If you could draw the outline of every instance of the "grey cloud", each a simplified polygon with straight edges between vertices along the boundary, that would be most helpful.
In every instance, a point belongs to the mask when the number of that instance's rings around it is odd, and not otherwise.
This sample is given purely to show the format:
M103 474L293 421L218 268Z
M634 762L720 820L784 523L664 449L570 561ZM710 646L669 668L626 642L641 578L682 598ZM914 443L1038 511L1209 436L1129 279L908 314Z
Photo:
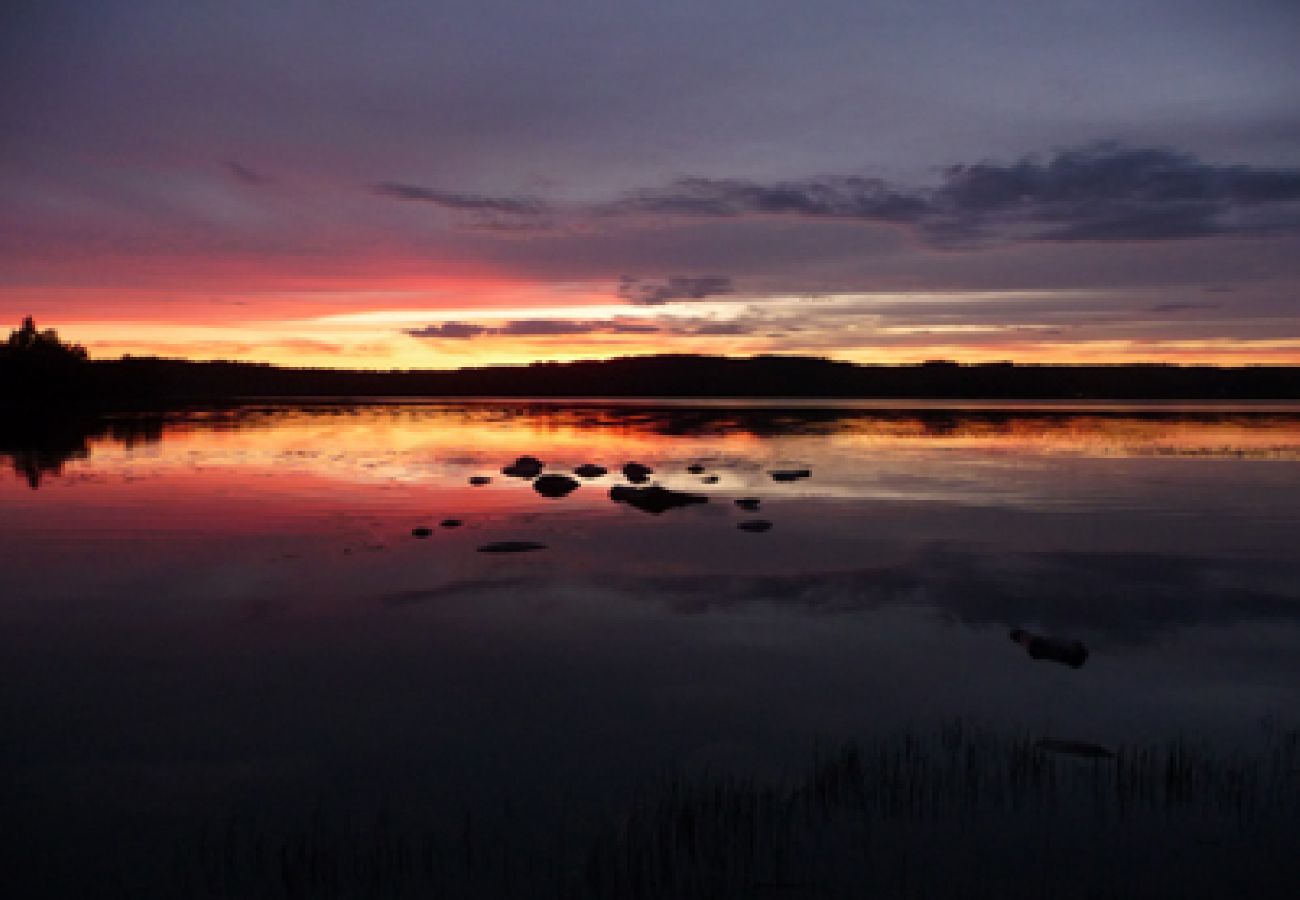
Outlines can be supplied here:
M753 333L756 329L753 323L740 320L719 320L703 322L691 329L690 334L709 336L739 336Z
M465 195L388 182L373 188L379 195L430 202L449 209L522 217L563 215L591 222L659 217L714 220L765 217L860 222L905 227L934 247L1013 241L1070 242L1166 241L1220 235L1300 232L1300 168L1208 164L1189 154L1165 148L1134 148L1111 142L1099 142L1056 152L1047 159L1029 155L1009 164L986 162L945 168L938 187L916 188L890 184L881 179L846 176L765 183L740 179L684 178L657 189L641 189L608 202L556 204L525 197ZM730 292L730 282L717 275L645 281L624 277L619 294L634 303L653 304Z
M492 333L513 336L540 336L606 333L652 333L660 330L656 324L616 320L605 321L591 320L555 320L538 319L510 321L500 328L492 329Z
M1036 235L1042 239L1068 241L1167 240L1222 234L1294 229L1300 222L1294 209L1261 219L1246 215L1263 207L1277 207L1300 200L1300 168L1265 168L1208 164L1191 155L1162 148L1128 148L1111 142L1059 152L1047 162L1029 156L1010 166L983 164L949 168L936 200L942 216L967 228L1021 222L1049 226Z
M405 330L403 333L414 338L425 339L443 338L448 339L468 339L486 333L489 329L483 326L469 323L451 321L433 325L429 325L421 328Z
M543 337L583 335L658 334L681 336L741 336L772 328L772 323L750 318L724 319L689 317L652 321L628 318L603 320L551 319L524 319L507 321L499 325L485 325L476 323L452 321L403 331L407 336L423 339L464 339L482 336Z
M403 331L407 336L423 339L465 339L483 335L523 337L536 336L540 337L594 334L637 334L656 333L663 330L659 324L616 319L612 320L525 319L508 321L498 326L489 326L473 323L451 321Z
M383 182L373 186L372 190L379 195L409 201L427 202L450 210L519 215L539 215L548 211L548 205L541 200L523 197L498 197L452 192L393 182Z
M1029 202L1050 203L1082 203L1104 201L1168 203L1205 202L1230 202L1253 203L1300 199L1300 168L1273 169L1207 164L1190 155L1163 148L1128 148L1113 142L1102 142L1059 152L1047 163L1030 156L1006 167L989 163L950 167L945 174L944 197L957 208L972 211L1001 209Z
M856 177L841 177L822 180L787 181L764 184L736 179L687 178L677 180L664 189L639 191L596 209L606 215L651 214L685 216L726 217L759 214L823 218L861 219L885 222L909 222L923 216L928 208L925 199L891 188L882 180Z
M257 186L270 183L271 179L259 172L237 161L231 160L225 163L226 168L234 178L247 185Z
M1300 200L1300 168L1267 168L1208 164L1191 155L1164 148L1130 148L1108 141L1058 152L1046 161L1030 156L1008 165L989 163L948 167L938 188L913 190L890 186L877 179L843 178L762 184L732 180L684 179L659 192L639 192L605 209L618 213L637 212L686 216L731 217L749 214L841 219L912 226L930 243L945 244L1004 238L1055 241L1173 240L1221 234L1293 231L1300 227L1300 214L1290 205Z
M1215 303L1174 301L1155 304L1147 307L1147 311L1162 313L1175 313L1188 311L1214 309L1220 308L1220 304Z
M731 279L725 276L706 275L702 276L676 276L661 280L644 280L625 275L620 280L617 296L639 305L657 305L680 300L699 300L732 293L733 287Z

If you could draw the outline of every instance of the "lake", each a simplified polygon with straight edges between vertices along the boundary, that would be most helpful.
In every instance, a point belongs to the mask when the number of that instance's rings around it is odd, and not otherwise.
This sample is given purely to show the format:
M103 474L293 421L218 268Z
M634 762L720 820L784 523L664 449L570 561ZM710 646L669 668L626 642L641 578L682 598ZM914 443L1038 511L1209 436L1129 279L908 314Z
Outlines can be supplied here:
M1300 407L529 401L262 404L75 423L0 441L0 773L5 869L22 896L845 896L871 882L886 896L1135 895L1161 885L1184 895L1267 895L1297 872L1300 776ZM590 462L610 469L557 498L499 470L527 453L558 474ZM1080 667L1034 657L1008 635L1013 628L1084 644ZM629 460L652 467L649 483L694 499L657 512L666 492L633 494L620 469ZM862 799L888 776L907 802ZM506 540L544 545L527 552L480 552Z

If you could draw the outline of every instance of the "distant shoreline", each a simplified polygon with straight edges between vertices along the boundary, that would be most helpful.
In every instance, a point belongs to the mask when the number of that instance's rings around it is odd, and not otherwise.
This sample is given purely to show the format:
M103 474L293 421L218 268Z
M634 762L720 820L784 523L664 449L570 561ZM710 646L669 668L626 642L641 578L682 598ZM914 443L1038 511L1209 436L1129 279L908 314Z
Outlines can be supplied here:
M283 396L251 395L214 401L211 405L396 405L464 404L488 406L514 404L563 407L598 407L733 409L773 410L788 409L899 412L919 411L1060 413L1122 413L1143 412L1191 413L1242 412L1268 414L1300 415L1300 400L1252 399L1164 399L1096 400L981 398L950 399L946 398L700 397L610 396L448 395L430 396L408 395L287 395Z
M1268 404L1300 402L1300 366L1215 367L1156 364L1061 365L933 361L907 365L865 365L812 357L774 356L734 357L664 355L453 370L398 370L296 369L256 363L128 357L115 360L64 359L55 367L17 359L0 368L0 411L25 416L58 416L68 413L167 409L187 405L263 402L339 402L478 401L600 403L687 401L703 406L761 402L797 406L872 405L882 409L916 407L973 409L993 405L1039 409L1062 404L1095 410L1107 404L1159 404Z

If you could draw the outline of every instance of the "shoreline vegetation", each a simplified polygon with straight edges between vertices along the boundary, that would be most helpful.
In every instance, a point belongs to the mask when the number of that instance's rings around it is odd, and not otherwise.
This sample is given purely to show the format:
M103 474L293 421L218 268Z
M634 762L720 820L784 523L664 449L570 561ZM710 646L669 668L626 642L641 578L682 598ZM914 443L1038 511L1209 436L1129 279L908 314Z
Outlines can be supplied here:
M1300 400L1300 366L1219 366L1162 364L1075 364L959 363L942 360L903 365L858 364L814 357L760 356L745 358L686 355L660 355L449 370L369 370L285 368L266 363L195 361L150 357L91 359L83 347L63 342L54 330L38 330L30 317L0 345L0 412L9 417L31 418L79 413L163 409L190 404L266 399L312 399L354 397L429 398L592 398L1024 400L1097 401L1255 401Z
M1101 755L1070 752L1072 743L988 730L954 721L935 730L886 734L873 741L816 747L805 767L778 781L716 770L668 773L635 793L628 803L592 819L564 815L541 830L516 821L507 802L502 815L412 808L391 798L378 810L333 810L319 805L310 816L272 819L248 812L208 823L177 852L173 871L185 896L212 898L339 898L433 896L452 898L651 898L860 897L1152 897L1285 896L1299 873L1291 842L1300 809L1300 734L1272 725L1258 751L1224 753L1185 736L1159 745L1120 746Z

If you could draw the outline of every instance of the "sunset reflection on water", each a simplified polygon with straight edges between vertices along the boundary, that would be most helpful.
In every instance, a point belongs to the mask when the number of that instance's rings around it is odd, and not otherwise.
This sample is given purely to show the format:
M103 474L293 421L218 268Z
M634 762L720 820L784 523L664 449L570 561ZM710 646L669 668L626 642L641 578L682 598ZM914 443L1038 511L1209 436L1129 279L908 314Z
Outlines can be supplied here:
M1227 748L1256 746L1300 710L1300 413L1283 409L899 409L721 404L574 404L514 402L274 405L97 420L2 439L11 473L0 476L0 704L16 727L0 745L0 778L18 786L7 807L25 820L23 846L50 859L76 859L111 826L122 859L236 816L281 814L291 827L322 801L374 809L391 796L404 810L522 808L539 826L561 811L609 810L659 771L713 767L744 773L787 773L819 739L865 740L960 719L1011 732L1113 746L1193 734ZM521 454L537 455L552 473L595 462L611 470L557 499L499 471ZM617 501L625 461L652 466L652 483L707 499L656 513ZM1007 634L1014 627L1084 642L1090 654L1080 670L1031 659ZM501 540L542 544L527 554L477 552ZM774 481L779 469L808 469L808 477ZM772 524L764 533L737 527L755 517Z

